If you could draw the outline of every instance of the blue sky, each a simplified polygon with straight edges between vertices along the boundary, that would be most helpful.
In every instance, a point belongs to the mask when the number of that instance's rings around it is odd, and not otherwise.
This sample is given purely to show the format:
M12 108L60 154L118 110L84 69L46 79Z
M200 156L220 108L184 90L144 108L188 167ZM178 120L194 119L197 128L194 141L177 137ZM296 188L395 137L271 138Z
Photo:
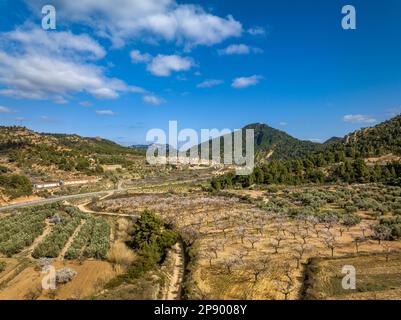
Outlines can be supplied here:
M22 1L0 0L0 125L21 125L43 132L77 133L86 136L102 136L126 145L145 143L146 132L153 128L167 128L169 120L177 120L180 128L200 128L236 129L255 122L262 122L285 131L298 138L323 141L333 136L342 136L359 128L373 125L401 112L401 2L397 0L377 1L257 0L215 1L131 0L107 1L103 0L57 1L26 0ZM41 30L41 9L44 4L53 4L57 11L57 29L52 31ZM357 15L357 30L343 30L341 8L347 4L355 5Z

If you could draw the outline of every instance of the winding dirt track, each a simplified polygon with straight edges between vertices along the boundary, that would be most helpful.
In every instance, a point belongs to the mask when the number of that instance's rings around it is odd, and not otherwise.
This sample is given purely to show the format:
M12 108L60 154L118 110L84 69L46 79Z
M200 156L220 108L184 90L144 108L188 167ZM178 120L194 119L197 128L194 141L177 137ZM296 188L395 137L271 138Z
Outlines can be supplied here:
M184 260L184 250L182 245L179 241L172 249L173 257L174 261L173 270L171 277L166 295L164 300L180 300L182 291L182 285L184 278L184 267L185 269Z

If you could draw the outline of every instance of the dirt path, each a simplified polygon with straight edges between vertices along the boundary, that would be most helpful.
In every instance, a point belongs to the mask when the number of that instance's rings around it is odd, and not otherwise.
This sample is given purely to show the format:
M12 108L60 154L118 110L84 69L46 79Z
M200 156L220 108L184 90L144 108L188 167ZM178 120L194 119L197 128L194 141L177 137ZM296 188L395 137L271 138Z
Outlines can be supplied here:
M89 213L97 215L109 216L116 217L135 217L134 215L124 214L113 213L101 212L93 211L89 209L86 207L90 202L88 203L84 203L77 206L79 210L80 210L85 213Z
M86 222L86 220L81 220L81 221L80 225L79 225L71 236L68 240L66 244L60 254L58 258L59 261L63 261L66 253L70 247L73 241L78 234L81 229Z
M30 257L30 255L34 250L37 245L44 240L45 237L50 234L51 230L52 230L52 226L48 220L45 221L46 225L45 228L43 232L40 236L35 239L31 246L20 252L17 256L24 256L28 254Z
M173 270L165 297L165 300L181 300L181 295L182 285L184 277L184 267L185 269L184 260L184 250L182 245L179 241L172 249L173 259L174 263L173 266Z

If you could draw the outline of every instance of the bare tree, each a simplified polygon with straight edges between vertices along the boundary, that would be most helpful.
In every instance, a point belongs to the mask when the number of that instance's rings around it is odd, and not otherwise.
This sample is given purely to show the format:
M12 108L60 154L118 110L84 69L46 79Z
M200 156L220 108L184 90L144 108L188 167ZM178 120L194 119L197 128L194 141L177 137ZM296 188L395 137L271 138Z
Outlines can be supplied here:
M306 244L302 242L303 243L299 243L294 249L294 257L296 261L296 268L299 269L301 261L302 261L306 252L311 250L311 247L306 246Z
M339 233L340 231L340 236L342 237L344 232L346 231L346 228L341 225L340 225L338 229Z
M240 226L236 229L236 233L240 239L242 244L244 244L244 240L246 235L246 230L244 226Z
M188 245L188 246L192 246L196 241L199 237L199 234L195 228L191 226L186 226L181 230L181 234L184 240Z
M365 224L361 224L360 227L360 229L364 238L366 237L366 231L370 228Z
M293 239L296 240L296 237L299 232L300 231L296 228L292 227L290 228L288 228L287 231L291 236L292 234Z
M250 266L249 270L253 276L255 282L258 281L259 277L268 270L270 262L270 258L266 256L267 257L263 257L251 263Z
M323 222L324 227L328 230L330 230L339 222L339 218L335 215L330 213L324 217Z
M227 228L228 230L230 226L229 225L227 222L228 221L220 221L217 226L218 226L218 227L223 233L225 240L227 237Z
M263 236L263 232L266 225L266 224L263 220L259 220L256 224L255 228L256 230L260 235L261 236Z
M255 244L259 242L262 239L258 236L248 236L247 239L251 244L252 249L256 248L255 247Z
M382 243L383 251L384 254L386 259L386 262L389 262L390 257L392 250L392 249L389 243Z
M304 231L302 231L299 236L302 240L305 245L307 243L307 239L311 237L309 236L308 232Z
M219 247L217 243L214 243L210 245L207 248L207 250L213 253L216 259L218 259L218 253L220 248Z
M207 250L209 251L204 252L202 255L204 258L208 260L210 268L211 266L212 268L213 259L217 258L217 253L215 254L211 251Z
M249 255L249 251L245 250L240 250L235 253L235 255L242 264L244 264L244 258L248 256Z
M356 253L359 253L359 248L362 243L366 241L366 238L362 236L358 235L353 235L352 238L353 238L353 242L355 245Z
M325 238L324 239L324 243L328 249L329 248L331 251L331 257L334 257L334 251L338 246L338 242L337 242L335 237L333 236Z
M230 257L225 259L224 260L224 265L229 275L230 273L231 275L234 266L239 264L239 262L237 258L235 257Z
M293 270L289 264L285 264L282 269L283 273L281 277L275 281L277 290L284 295L284 300L288 300L289 296L295 289L294 281L293 278L292 274Z

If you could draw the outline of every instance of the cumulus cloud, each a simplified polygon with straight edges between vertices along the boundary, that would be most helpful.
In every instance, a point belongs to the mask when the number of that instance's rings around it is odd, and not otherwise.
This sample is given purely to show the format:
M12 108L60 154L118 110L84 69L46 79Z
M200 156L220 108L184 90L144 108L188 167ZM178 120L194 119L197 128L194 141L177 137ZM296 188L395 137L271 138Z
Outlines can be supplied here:
M105 76L102 69L94 65L78 62L71 61L55 56L45 56L38 54L32 54L10 55L0 50L0 83L7 88L0 90L0 95L10 96L19 98L40 99L45 99L54 95L58 96L70 93L86 92L97 98L117 98L120 92L127 91L129 87L123 82L115 78L109 78Z
M111 110L98 110L97 109L96 114L101 115L109 116L113 116L116 114Z
M343 121L353 123L357 123L372 124L377 122L378 121L374 118L370 116L358 114L356 115L346 115L343 117Z
M152 58L152 56L151 55L147 53L143 53L143 54L138 50L134 50L130 52L130 54L131 58L134 63L145 63L149 62Z
M165 77L170 76L172 72L176 72L185 71L189 70L194 64L191 58L185 57L181 57L177 55L159 55L152 59L152 60L148 65L147 70L153 74L153 75L161 77Z
M254 76L246 77L241 77L234 79L232 83L232 87L236 89L241 89L257 85L263 78L262 76L256 75L252 75Z
M12 111L12 110L6 107L2 106L0 106L0 114L3 113L3 114L6 113L11 113Z
M37 99L51 99L57 103L65 103L67 95L75 93L87 93L97 98L117 98L122 92L134 92L135 90L120 80L106 76L104 68L97 66L90 61L102 58L105 54L104 49L87 35L77 35L67 32L47 32L35 29L18 29L14 31L0 34L8 41L0 43L0 95L18 98Z
M205 81L197 85L198 88L210 88L216 86L217 86L224 83L224 81L222 80L205 80Z
M222 56L227 55L247 55L251 53L263 53L263 50L259 48L253 47L243 44L232 44L234 45L230 45L224 49L218 50L218 54Z
M256 36L262 36L266 34L266 30L262 27L252 27L254 28L250 28L246 31L251 35Z
M143 97L143 101L148 104L153 105L160 105L164 103L165 101L165 100L156 96L152 95L146 95L144 96Z
M103 58L106 54L106 52L100 44L85 34L75 35L70 32L48 32L34 26L29 25L23 28L20 27L13 31L4 33L2 35L6 40L20 44L27 50L31 52L44 51L48 53L66 55L85 54L85 58L91 58L98 59Z
M51 2L57 9L62 21L67 21L71 23L81 23L91 27L100 35L110 39L115 46L122 46L129 40L150 38L154 40L160 40L172 41L190 48L199 45L214 45L232 37L239 37L243 31L242 25L231 16L221 17L208 13L200 5L184 4L177 4L175 0L121 0L117 2L106 0L82 0L78 1L64 0L55 0ZM48 0L25 0L36 10L47 4Z

